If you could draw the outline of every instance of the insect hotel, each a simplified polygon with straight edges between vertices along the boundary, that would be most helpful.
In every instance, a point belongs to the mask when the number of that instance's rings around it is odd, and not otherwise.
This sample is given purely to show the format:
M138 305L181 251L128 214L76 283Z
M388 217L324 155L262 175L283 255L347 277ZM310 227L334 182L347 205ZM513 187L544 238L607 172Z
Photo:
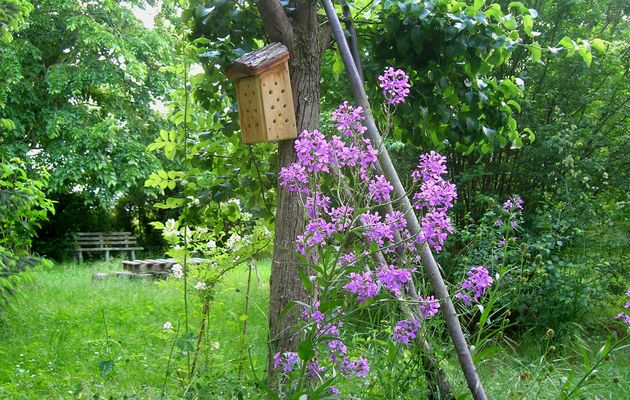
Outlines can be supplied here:
M262 142L292 139L297 138L297 132L288 67L289 52L285 46L279 43L274 43L263 48L246 54L238 59L227 68L226 73L229 79L236 81L239 116L243 142L247 144Z

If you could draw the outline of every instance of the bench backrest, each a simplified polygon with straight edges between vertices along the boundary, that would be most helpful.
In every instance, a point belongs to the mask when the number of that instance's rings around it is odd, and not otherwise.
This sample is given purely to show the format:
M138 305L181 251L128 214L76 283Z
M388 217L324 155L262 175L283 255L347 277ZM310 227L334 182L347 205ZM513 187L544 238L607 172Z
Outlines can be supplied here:
M78 232L76 236L75 242L78 249L85 248L105 248L114 247L118 248L125 247L133 247L137 245L136 237L129 232L113 232L109 233L95 232Z

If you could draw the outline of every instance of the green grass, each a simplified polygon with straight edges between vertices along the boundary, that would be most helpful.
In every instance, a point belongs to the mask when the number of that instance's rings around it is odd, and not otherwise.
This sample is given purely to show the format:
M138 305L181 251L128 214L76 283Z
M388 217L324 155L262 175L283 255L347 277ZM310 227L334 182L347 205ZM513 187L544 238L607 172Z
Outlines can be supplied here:
M238 380L247 274L246 267L237 268L226 276L211 307L207 338L203 341L198 380L187 386L186 361L175 340L176 330L165 331L161 328L167 320L179 329L179 336L184 336L183 291L168 283L114 278L104 281L91 281L92 272L120 270L120 260L109 263L61 264L49 270L37 272L35 282L23 285L0 314L0 399L21 399L124 398L159 399L164 385L164 399L184 398L184 393L203 399L230 399L240 390L245 398L263 398L253 390L250 379ZM572 338L556 338L558 350L549 352L543 336L530 338L514 349L506 349L479 364L479 371L491 399L556 399L564 380L573 372L575 384L583 370L583 363ZM265 375L269 262L261 262L259 282L253 275L247 344L251 352L251 362L259 378ZM630 391L630 352L626 349L612 355L588 381L587 391L574 398L624 399ZM190 289L190 331L197 334L201 305L195 290ZM469 398L454 360L448 372L463 398ZM590 338L585 342L596 352L601 344L601 338ZM246 359L243 376L252 378L250 360Z
M42 399L91 398L95 395L105 397L137 394L142 398L159 398L175 333L161 329L165 321L169 321L184 333L183 293L168 284L116 278L93 282L90 275L95 271L120 270L120 261L111 263L65 264L38 273L34 283L23 286L0 316L0 399ZM219 344L202 362L222 372L239 354L247 276L246 268L240 268L227 275L212 306L206 345ZM252 282L252 304L250 308L250 326L248 334L254 365L262 372L266 355L266 312L269 266L263 263L260 269L260 283ZM185 364L175 348L171 371L166 387L166 398L179 398L183 390L177 379L178 370ZM191 296L191 321L198 321L199 301L193 290ZM112 369L102 377L110 360L115 360ZM198 329L198 324L192 322L191 331Z

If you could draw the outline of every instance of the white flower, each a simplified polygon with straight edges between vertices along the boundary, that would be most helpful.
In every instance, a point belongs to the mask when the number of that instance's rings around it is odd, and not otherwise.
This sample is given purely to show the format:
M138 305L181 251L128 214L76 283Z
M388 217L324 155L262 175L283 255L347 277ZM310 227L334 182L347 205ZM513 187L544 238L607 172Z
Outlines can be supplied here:
M220 347L220 343L218 342L213 342L211 346L211 349L214 350L218 350Z
M234 247L237 242L241 240L241 236L237 234L234 234L230 236L231 237L227 240L226 245L227 247L231 249Z
M200 281L196 283L195 288L196 289L200 291L205 290L206 288L206 284L207 283Z
M163 232L163 236L167 239L173 239L177 238L178 235L179 237L179 232L177 229L177 224L175 220L173 219L168 219L165 223L165 224Z
M206 245L208 249L212 250L212 249L216 248L216 242L213 240L209 240Z
M245 222L247 222L251 220L253 216L252 215L251 213L246 212L242 212L241 215L242 220Z
M228 203L233 203L239 206L240 208L240 199L233 199L235 198L228 200Z
M172 329L172 325L170 321L169 323L168 321L163 324L163 328L164 330L168 330Z
M176 279L180 279L183 278L184 274L183 273L183 269L182 265L178 264L174 264L171 270L172 270L173 275Z

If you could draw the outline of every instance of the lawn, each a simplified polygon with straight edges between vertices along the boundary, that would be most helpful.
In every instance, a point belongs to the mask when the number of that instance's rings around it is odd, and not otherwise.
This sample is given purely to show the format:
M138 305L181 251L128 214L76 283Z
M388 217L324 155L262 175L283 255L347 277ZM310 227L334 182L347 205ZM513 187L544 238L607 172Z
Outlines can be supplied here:
M209 325L199 379L185 386L185 363L178 349L186 344L174 341L177 329L184 336L183 295L179 290L163 282L111 278L105 281L91 281L92 272L119 270L120 260L110 263L62 264L38 273L35 282L21 287L0 317L0 399L135 398L139 399L182 398L218 399L234 398L239 390L248 398L261 398L251 384L252 366L259 378L264 376L266 350L266 310L269 270L269 262L259 262L260 281L253 277L247 339L250 356L245 350L243 380L238 379L247 273L244 267L227 275L211 308ZM519 347L504 350L478 365L491 399L555 399L567 377L574 373L573 383L579 380L583 367L582 357L572 350L580 335L574 335L559 343L556 351L550 351L543 337L533 337ZM613 354L588 381L587 391L576 398L593 399L623 399L630 393L630 352L625 350ZM191 289L191 321L199 321L200 303ZM596 351L602 343L599 338L585 342ZM466 393L463 383L455 380L457 393ZM173 329L163 330L164 322L171 322ZM195 333L199 326L191 322L190 330ZM454 367L448 375L457 375Z
M35 399L100 398L95 396L119 398L135 395L139 398L159 398L164 384L169 356L177 328L184 332L183 296L180 291L163 283L115 278L104 281L91 281L92 272L120 270L120 262L75 265L63 264L39 273L35 282L22 286L0 318L0 399ZM207 342L210 349L208 363L216 366L218 371L225 371L226 363L236 363L239 353L247 275L246 269L237 269L227 275L212 307ZM254 366L262 371L266 354L266 311L269 267L264 262L260 270L260 282L253 280L248 335ZM177 379L178 353L176 345L164 398L180 398L183 390ZM191 293L192 309L200 309L195 293ZM163 323L172 322L173 330L164 331ZM231 376L223 375L227 385ZM199 321L194 313L189 320ZM192 323L191 332L199 327ZM226 388L214 387L215 392Z

